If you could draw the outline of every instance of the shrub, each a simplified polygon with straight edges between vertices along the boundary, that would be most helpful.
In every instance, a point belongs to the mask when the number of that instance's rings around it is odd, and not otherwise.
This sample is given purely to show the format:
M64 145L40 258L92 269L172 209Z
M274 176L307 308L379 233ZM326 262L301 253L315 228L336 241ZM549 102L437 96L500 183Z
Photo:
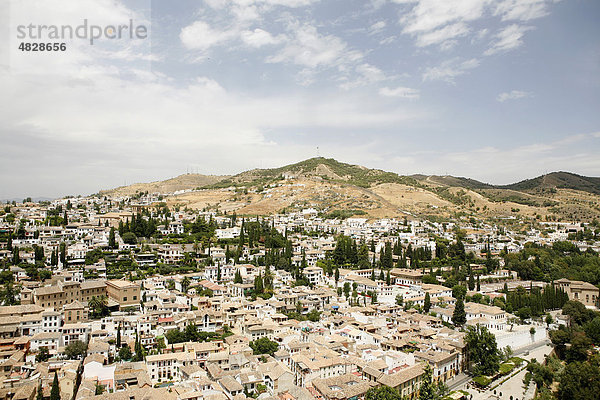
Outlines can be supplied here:
M482 388L486 387L491 383L491 379L490 378L486 376L481 375L474 378L473 377L473 382L478 386Z

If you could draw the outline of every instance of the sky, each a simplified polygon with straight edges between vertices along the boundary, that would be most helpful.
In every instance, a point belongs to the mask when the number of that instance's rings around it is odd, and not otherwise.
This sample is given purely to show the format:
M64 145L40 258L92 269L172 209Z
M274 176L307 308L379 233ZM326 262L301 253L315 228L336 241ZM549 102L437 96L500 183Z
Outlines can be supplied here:
M428 174L464 176L495 184L505 184L559 170L600 177L600 2L593 0L211 0L200 1L100 0L8 0L0 4L0 199L45 196L84 195L121 185L165 179L191 171L206 174L232 174L254 168L277 167L319 155L401 174ZM85 21L102 29L120 25L143 26L147 35L94 39L74 37L50 37L50 27L37 36L39 26L80 27ZM20 43L66 43L66 51L19 51ZM34 34L20 37L18 28L32 25Z

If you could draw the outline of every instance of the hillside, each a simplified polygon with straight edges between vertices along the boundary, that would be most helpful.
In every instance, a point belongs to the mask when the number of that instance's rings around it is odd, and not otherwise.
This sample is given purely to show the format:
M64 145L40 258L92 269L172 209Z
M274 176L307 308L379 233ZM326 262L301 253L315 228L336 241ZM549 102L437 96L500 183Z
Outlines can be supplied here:
M213 184L229 177L226 176L209 175L195 174L185 174L173 178L162 181L157 181L149 183L138 183L109 190L104 190L99 192L100 195L121 196L129 196L140 192L159 193L172 193L181 190L193 189Z
M568 189L582 191L598 195L600 195L600 178L596 177L587 177L567 172L554 172L531 179L508 185L497 187L527 192L542 192L549 189Z
M406 176L320 157L276 168L250 170L231 176L210 176L190 174L163 181L128 186L101 193L115 195L134 194L140 191L168 193L186 189L196 189L186 193L166 197L168 204L200 209L208 209L253 215L278 213L310 207L317 208L324 216L341 215L345 217L355 215L376 218L406 216L423 216L446 219L459 215L486 218L504 218L518 216L532 218L547 218L567 220L589 220L600 217L599 178L591 178L563 172L554 173L510 185L497 186L464 177L416 175Z
M232 185L241 185L248 186L269 184L282 179L285 177L304 178L315 178L340 183L344 183L367 188L374 184L383 183L392 183L416 184L416 180L412 177L402 176L392 172L388 172L376 169L370 169L362 166L343 163L333 159L329 159L321 157L316 157L282 167L269 169L255 169L237 174L230 178L209 186L213 188L222 187L226 187Z

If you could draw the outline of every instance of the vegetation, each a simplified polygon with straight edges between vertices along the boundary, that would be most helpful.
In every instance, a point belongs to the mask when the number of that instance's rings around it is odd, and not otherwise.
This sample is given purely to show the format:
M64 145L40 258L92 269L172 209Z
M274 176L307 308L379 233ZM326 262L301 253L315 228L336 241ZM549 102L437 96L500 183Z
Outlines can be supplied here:
M498 349L495 336L484 327L478 325L474 327L471 326L467 327L467 333L464 340L468 351L470 363L470 369L474 375L494 376L499 371L500 365L500 353Z
M278 343L271 340L265 337L263 337L249 343L249 345L252 349L254 354L257 355L267 354L272 356L278 349L279 347Z

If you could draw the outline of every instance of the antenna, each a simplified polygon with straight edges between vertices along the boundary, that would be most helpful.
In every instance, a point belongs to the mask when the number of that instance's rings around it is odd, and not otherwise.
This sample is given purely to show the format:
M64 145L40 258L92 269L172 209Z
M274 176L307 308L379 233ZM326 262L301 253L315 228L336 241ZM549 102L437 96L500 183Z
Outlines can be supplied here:
M320 157L319 146L317 146L316 149L317 158Z

